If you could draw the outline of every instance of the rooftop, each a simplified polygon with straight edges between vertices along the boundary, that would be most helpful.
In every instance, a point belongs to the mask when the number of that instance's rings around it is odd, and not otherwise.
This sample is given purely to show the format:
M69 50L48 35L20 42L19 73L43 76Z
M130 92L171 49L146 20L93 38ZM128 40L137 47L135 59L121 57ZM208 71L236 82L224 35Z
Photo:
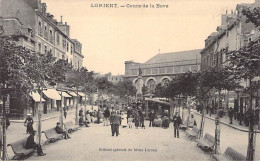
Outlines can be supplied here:
M177 61L192 60L196 59L200 59L200 53L201 49L198 49L194 50L184 51L176 52L166 53L158 54L147 61L143 64L150 64L159 63L163 63Z

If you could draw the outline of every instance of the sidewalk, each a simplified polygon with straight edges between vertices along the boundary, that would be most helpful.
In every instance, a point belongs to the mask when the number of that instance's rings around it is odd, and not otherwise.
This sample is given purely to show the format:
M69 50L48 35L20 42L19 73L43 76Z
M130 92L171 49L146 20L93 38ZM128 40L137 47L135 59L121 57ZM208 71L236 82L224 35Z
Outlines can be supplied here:
M42 114L41 120L43 121L55 118L60 116L60 111L54 111L56 112L52 112L48 114ZM24 123L25 119L23 120L10 120L11 123ZM67 112L67 116L68 115L72 113L75 113L76 107L72 109L68 109L70 110ZM38 122L38 117L36 116L33 117L34 122ZM79 105L78 109L79 111L82 107L84 110L84 105Z
M233 123L232 121L233 124L229 124L229 118L227 116L223 116L225 117L220 118L220 123L224 125L228 126L237 130L245 132L248 132L248 127L242 126L244 125L239 125L239 122L238 121L233 119ZM210 116L207 114L205 114L205 117L212 120L215 120L215 114L213 114ZM191 113L192 111L193 113L201 116L201 114L200 113L193 109L191 109ZM257 130L257 133L260 133L260 130Z

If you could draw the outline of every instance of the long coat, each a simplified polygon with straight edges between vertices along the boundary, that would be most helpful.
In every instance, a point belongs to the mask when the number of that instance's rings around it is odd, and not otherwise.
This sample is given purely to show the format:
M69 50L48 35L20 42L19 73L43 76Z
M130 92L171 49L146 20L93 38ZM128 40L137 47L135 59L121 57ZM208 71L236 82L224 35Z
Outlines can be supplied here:
M114 125L121 125L121 120L122 120L120 115L116 114L115 115L111 115L110 118L110 123Z

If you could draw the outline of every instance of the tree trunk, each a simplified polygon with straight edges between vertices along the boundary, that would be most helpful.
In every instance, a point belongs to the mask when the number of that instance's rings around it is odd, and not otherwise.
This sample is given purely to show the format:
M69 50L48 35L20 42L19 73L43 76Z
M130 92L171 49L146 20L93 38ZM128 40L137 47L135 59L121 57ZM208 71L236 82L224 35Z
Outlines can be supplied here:
M6 91L5 92L4 90L3 99L3 123L2 121L3 125L3 143L2 148L3 146L2 150L3 148L2 156L2 160L5 161L9 158L7 158L7 154L6 139L6 109L5 105L6 107L6 102L7 96ZM6 85L5 86L5 90L6 90Z
M76 114L75 119L75 124L78 125L78 120L79 122L78 115L78 105L79 97L78 93L78 89L77 87L77 92L76 105L76 109L75 116Z
M219 95L218 101L217 114L215 120L215 152L214 150L215 154L219 154L220 150L220 133L219 118L219 112L221 100L220 96L221 90L218 90L218 97Z
M40 146L41 144L41 131L42 133L41 128L41 114L42 100L42 90L43 90L41 87L40 92L40 102L38 106L38 142Z
M201 139L203 136L204 128L205 120L204 107L202 104L204 103L201 102L200 104L202 108L202 114L200 126L199 134L198 138Z
M247 161L253 161L255 158L255 147L256 137L255 128L254 124L255 120L254 114L252 106L252 98L253 92L251 88L250 91L250 104L249 109L250 113L249 116L250 114L249 123L249 135L248 140L247 157ZM252 83L252 79L249 79L249 87L251 87Z
M61 101L60 114L60 122L62 130L63 128L63 110L64 104L63 106L64 102L62 93L63 93L61 90Z
M86 101L87 95L85 93L85 99L84 106L85 104L84 109L84 121L86 121L86 110L87 102Z
M187 97L187 102L188 114L187 123L187 127L189 127L190 123L190 116L191 111L190 107L191 109L190 104L190 99L191 98Z

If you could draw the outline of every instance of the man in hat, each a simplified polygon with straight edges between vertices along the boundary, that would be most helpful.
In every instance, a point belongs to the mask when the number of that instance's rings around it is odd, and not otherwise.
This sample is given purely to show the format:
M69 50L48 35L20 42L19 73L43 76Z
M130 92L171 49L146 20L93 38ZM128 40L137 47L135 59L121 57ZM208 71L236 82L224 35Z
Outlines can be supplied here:
M32 119L30 112L29 114L28 112L27 117L24 123L27 128L26 133L30 133L34 130L33 127L33 122L34 124L33 117Z
M182 121L181 117L180 117L178 112L177 111L173 118L174 132L174 137L176 137L176 134L179 139L179 127L182 122Z
M115 115L113 111L111 115L110 116L110 120L111 126L112 136L114 136L115 132L117 137L119 134L119 127L121 124L121 119L122 121L120 114L120 113L118 110Z
M65 139L70 138L70 136L69 136L67 131L62 129L59 122L55 123L57 124L55 128L56 132L59 134L63 134L63 135Z
M33 130L32 130L29 137L27 139L25 143L25 146L23 146L27 149L31 149L33 148L37 150L38 157L39 156L43 156L47 154L43 153L42 149L40 144L37 144L34 140L35 132L37 131Z

